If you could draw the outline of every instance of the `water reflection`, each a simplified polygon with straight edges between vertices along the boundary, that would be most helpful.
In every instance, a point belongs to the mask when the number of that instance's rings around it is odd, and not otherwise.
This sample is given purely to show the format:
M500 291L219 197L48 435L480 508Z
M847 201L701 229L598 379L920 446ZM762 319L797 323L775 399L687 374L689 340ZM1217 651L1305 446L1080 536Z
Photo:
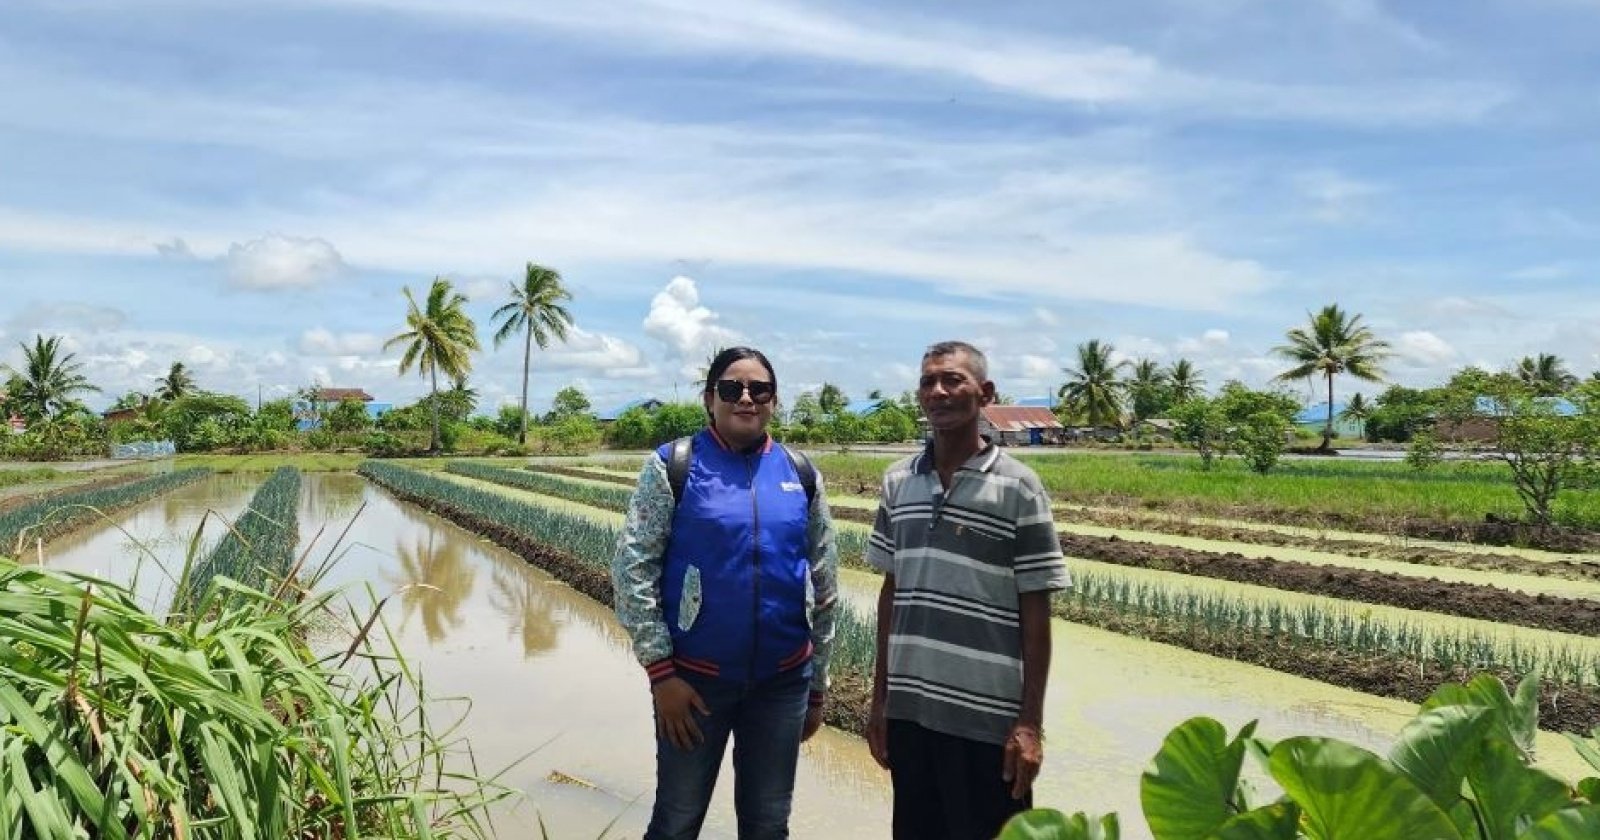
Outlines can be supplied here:
M491 570L492 591L488 602L509 621L511 636L520 638L524 659L533 659L554 650L564 623L556 616L554 600L547 594L548 584L497 563Z
M462 624L461 606L473 593L478 570L467 563L461 540L441 536L436 529L430 529L410 546L398 538L395 544L395 555L398 562L398 575L388 575L397 592L403 611L402 627L409 626L412 615L419 615L429 641L435 643L443 641L451 631Z

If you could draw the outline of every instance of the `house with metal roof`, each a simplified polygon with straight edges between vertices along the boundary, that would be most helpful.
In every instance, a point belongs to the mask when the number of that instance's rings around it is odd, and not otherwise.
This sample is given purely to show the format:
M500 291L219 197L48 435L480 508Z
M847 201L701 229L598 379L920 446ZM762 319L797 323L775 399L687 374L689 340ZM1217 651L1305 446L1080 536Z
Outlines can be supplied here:
M322 417L346 400L357 400L364 403L368 416L374 421L395 407L389 402L380 402L362 388L317 388L313 396L314 404L302 399L295 400L292 406L298 430L304 432L320 428Z
M1005 406L992 405L981 408L978 431L1000 445L1033 445L1058 444L1062 442L1065 429L1059 420L1050 409L1033 406Z

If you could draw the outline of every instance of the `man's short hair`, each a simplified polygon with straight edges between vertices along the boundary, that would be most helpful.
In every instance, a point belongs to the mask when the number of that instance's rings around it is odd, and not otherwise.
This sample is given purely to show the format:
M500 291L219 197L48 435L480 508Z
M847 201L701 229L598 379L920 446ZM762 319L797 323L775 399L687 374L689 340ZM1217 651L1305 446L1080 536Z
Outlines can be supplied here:
M988 381L987 360L983 352L971 344L961 341L942 341L929 346L923 357L924 362L930 359L960 353L966 354L970 370L980 382Z

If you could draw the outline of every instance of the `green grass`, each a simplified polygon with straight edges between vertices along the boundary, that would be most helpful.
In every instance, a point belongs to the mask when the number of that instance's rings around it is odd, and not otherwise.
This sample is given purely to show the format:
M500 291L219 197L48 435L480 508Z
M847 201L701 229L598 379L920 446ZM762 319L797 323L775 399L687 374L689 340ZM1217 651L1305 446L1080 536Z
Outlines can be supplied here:
M1210 471L1201 470L1196 457L1166 455L1046 453L1012 450L1036 471L1055 501L1173 509L1183 513L1264 517L1284 514L1306 519L1354 519L1375 525L1405 519L1480 521L1489 513L1508 518L1520 517L1522 510L1504 464L1485 462L1452 462L1419 474L1403 463L1327 459L1286 461L1265 477L1254 474L1236 459L1226 460ZM817 458L818 467L832 486L854 491L858 485L876 488L883 470L896 459L888 456L826 455ZM1555 519L1562 524L1600 531L1600 492L1568 490L1558 500Z
M52 468L43 468L11 469L0 469L0 488L10 487L27 484L44 482L64 477L67 474Z

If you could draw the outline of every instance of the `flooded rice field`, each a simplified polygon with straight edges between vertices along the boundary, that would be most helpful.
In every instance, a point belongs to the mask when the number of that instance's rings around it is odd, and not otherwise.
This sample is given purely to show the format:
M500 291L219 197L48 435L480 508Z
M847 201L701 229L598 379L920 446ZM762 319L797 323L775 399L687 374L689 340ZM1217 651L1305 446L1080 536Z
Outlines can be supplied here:
M537 838L541 820L552 837L639 836L648 817L653 781L651 717L645 680L612 613L509 553L427 513L399 504L352 474L305 475L300 516L303 543L325 528L312 555L319 558L360 508L324 586L349 586L352 601L365 606L367 586L379 597L393 595L384 612L406 654L440 702L437 715L466 714L461 731L471 742L478 769L491 773L515 763L502 780L526 794L527 802L502 814L497 823L501 838ZM1168 730L1195 714L1216 717L1231 729L1258 718L1265 737L1325 733L1381 750L1414 709L1410 704L1377 698L1266 670L1057 621L1047 714L1048 756L1036 801L1043 806L1123 814L1126 837L1147 836L1138 817L1138 776ZM189 536L207 510L236 516L264 476L214 476L116 519L46 546L46 564L118 578L132 574L135 543L164 564L180 563ZM804 748L791 831L797 837L888 837L888 775L876 767L859 739L827 729ZM733 838L731 771L726 771L703 836ZM870 616L880 579L849 570L843 576L847 601ZM1552 737L1540 741L1544 765L1574 779L1584 768L1564 742ZM140 597L159 597L160 583L141 572Z

